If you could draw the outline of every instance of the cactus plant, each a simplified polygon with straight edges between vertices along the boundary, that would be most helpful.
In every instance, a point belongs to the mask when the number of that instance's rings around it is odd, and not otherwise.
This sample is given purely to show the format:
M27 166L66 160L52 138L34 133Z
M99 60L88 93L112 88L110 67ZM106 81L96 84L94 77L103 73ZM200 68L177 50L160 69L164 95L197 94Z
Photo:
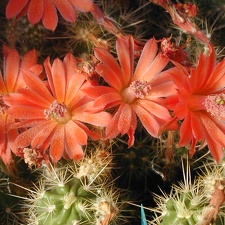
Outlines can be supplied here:
M192 1L174 0L40 0L1 0L0 5L0 42L4 46L0 55L0 225L81 225L123 225L128 221L129 225L145 224L156 225L225 225L225 171L224 167L225 129L225 94L224 89L225 75L224 45L225 23L224 13L225 9L224 0ZM189 160L190 168L184 177L184 182L177 182L182 174L180 158L187 158L187 154L193 157ZM35 57L24 54L35 47ZM206 159L211 152L217 162ZM122 208L124 202L132 203L126 208ZM52 97L45 95L48 91L57 101L52 101ZM19 61L20 55L26 55L24 60ZM38 126L41 117L44 127ZM197 175L195 170L200 165L201 169ZM141 205L141 212L137 209L136 205ZM73 124L69 123L74 117L76 121ZM156 192L154 201L151 192ZM191 178L189 170L196 176ZM100 129L98 122L105 125ZM199 164L192 164L196 158ZM74 158L81 161L70 161Z
M187 172L185 177L184 173L184 182L182 182L177 185L173 185L170 195L164 193L164 196L155 195L155 199L158 206L152 210L156 212L154 220L148 224L155 225L164 225L168 224L177 225L204 225L215 224L220 225L224 224L224 212L225 194L224 192L225 188L224 165L212 165L208 164L210 165L205 165L205 171L200 175L193 181L191 180L190 171L190 167Z
M27 209L27 222L30 224L36 224L40 225L49 224L67 225L84 224L97 224L95 225L108 224L112 219L117 218L118 210L118 205L117 200L119 192L114 190L113 186L109 185L110 171L112 156L106 151L101 150L94 154L92 153L90 157L86 157L82 162L73 162L55 166L50 164L41 169L38 184L35 184L33 189L28 191L28 196L23 208Z

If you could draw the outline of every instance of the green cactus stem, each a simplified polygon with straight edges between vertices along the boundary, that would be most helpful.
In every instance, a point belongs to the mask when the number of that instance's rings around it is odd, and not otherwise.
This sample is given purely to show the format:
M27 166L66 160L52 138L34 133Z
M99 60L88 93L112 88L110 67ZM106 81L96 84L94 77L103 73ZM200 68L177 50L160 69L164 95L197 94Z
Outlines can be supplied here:
M39 181L34 190L30 190L27 199L25 207L28 211L27 216L27 222L30 224L44 225L48 224L61 225L77 225L75 224L98 225L107 224L116 217L118 210L117 202L118 196L118 192L109 184L110 172L109 168L112 157L107 154L106 152L98 151L98 153L94 154L80 162L73 162L62 165L58 164L57 166L50 165L45 168L42 168Z

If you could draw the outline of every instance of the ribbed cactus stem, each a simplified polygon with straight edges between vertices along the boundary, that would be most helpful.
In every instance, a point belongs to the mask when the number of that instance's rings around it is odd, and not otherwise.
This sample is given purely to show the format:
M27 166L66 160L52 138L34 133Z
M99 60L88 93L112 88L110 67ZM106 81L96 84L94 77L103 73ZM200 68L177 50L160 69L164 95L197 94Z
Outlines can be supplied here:
M65 195L63 199L64 203L64 209L69 209L76 200L75 194L73 192L69 192L69 194Z
M98 177L105 173L105 170L109 170L108 166L110 161L106 162L102 162L99 158L95 159L92 155L92 158L84 160L84 162L79 162L79 165L74 163L69 165L55 168L52 166L42 171L43 175L41 178L39 185L36 189L37 193L31 192L30 201L28 198L28 205L30 202L29 212L35 219L37 225L74 225L79 224L94 225L102 225L106 219L110 222L118 211L113 199L114 195L109 195L113 189L110 190L108 195L107 190L106 180L98 179ZM109 157L109 161L113 158ZM92 163L90 167L90 162Z

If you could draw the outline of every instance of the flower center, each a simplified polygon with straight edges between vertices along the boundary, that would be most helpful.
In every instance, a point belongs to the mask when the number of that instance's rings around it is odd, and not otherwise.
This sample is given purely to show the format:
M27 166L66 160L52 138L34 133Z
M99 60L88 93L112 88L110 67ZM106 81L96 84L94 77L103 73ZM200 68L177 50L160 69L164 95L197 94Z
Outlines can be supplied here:
M143 98L148 95L149 95L149 93L151 89L150 83L149 85L148 82L143 80L136 80L138 81L133 81L130 85L129 87L131 88L136 98Z
M208 112L213 116L217 117L220 120L225 119L225 94L222 93L222 94L211 95L207 96L203 104Z
M51 104L49 109L45 109L44 112L45 118L48 120L56 120L60 122L65 122L67 121L69 116L68 109L66 105L62 103L60 103L56 100Z
M132 103L135 99L140 98L145 98L145 96L149 95L151 88L150 84L146 81L142 80L132 81L128 88L125 89L122 94L123 101L128 103Z

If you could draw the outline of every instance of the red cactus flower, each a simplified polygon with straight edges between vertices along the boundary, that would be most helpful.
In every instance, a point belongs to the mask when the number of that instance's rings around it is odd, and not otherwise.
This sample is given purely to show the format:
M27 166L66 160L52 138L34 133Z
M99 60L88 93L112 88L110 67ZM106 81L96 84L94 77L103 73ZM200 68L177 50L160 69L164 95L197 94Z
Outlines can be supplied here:
M177 95L178 98L174 102L174 113L177 118L182 121L180 129L180 146L186 146L191 142L190 154L193 155L196 150L196 144L201 141L206 141L211 152L216 161L220 162L224 155L225 141L225 125L224 121L225 117L225 93L224 89L225 77L225 60L224 60L217 64L216 61L216 55L213 46L211 46L211 52L210 56L201 54L197 67L193 68L189 72L180 66L179 69L171 71L171 75L173 78L178 90Z
M79 90L86 80L84 75L76 72L77 63L75 58L71 54L67 54L63 61L56 59L51 66L49 57L44 64L49 84L47 85L36 76L35 74L28 70L23 70L23 78L28 88L22 90L17 94L6 96L5 102L10 105L9 114L21 121L14 126L19 127L28 127L28 129L21 133L16 139L16 143L19 148L23 148L29 146L33 149L41 149L46 152L49 147L49 154L53 162L56 162L63 157L72 159L74 158L78 160L83 157L83 153L82 146L87 144L88 135L94 139L100 138L99 134L89 129L84 123L86 123L98 126L103 126L107 125L111 117L108 113L104 112L96 113L91 113L86 110L93 106L91 101Z
M134 134L137 124L137 116L151 136L157 137L160 126L171 119L170 115L167 109L163 106L164 98L174 93L173 85L172 82L167 79L167 73L160 72L165 68L169 60L160 53L158 54L158 49L157 42L154 38L148 41L145 46L141 55L135 71L134 70L134 41L132 37L117 39L116 48L120 64L120 66L116 60L107 50L99 48L95 48L95 56L100 62L96 67L96 71L100 74L111 87L106 86L88 87L84 91L87 95L95 99L94 107L100 110L114 108L114 114L109 124L106 129L106 138L114 138L120 134L128 134L129 138L128 145L131 146L134 144Z
M77 10L84 12L88 12L94 10L94 4L92 0L62 0L64 1L58 0L18 0L9 0L6 9L6 15L7 19L15 17L19 17L27 14L29 22L33 25L37 23L41 20L46 28L54 31L56 27L58 22L58 18L57 9L64 19L70 22L75 22L77 17Z
M15 140L18 135L17 129L9 129L10 126L15 123L15 118L8 114L8 107L3 100L3 96L16 92L21 88L24 88L25 86L20 69L29 69L37 74L40 74L42 70L42 66L37 64L37 54L35 50L33 50L24 55L23 59L21 61L19 54L16 50L12 50L4 46L3 51L5 58L3 68L3 75L0 70L0 156L4 163L8 165L12 162L12 155L11 150L14 154L18 154L16 145L15 144Z
M163 38L161 41L161 46L162 54L169 59L174 63L179 63L183 65L184 66L191 66L191 61L189 60L189 56L187 52L184 49L188 44L190 41L190 39L189 38L183 46L179 46L172 42L171 41L172 36L168 38Z
M180 4L173 4L171 0L152 0L153 3L159 5L165 9L170 15L174 23L175 24L185 32L186 32L194 36L205 44L208 45L209 43L209 39L204 32L200 30L198 26L197 26L191 18L195 17L198 11L198 7L193 3L188 3L184 4L178 3Z

